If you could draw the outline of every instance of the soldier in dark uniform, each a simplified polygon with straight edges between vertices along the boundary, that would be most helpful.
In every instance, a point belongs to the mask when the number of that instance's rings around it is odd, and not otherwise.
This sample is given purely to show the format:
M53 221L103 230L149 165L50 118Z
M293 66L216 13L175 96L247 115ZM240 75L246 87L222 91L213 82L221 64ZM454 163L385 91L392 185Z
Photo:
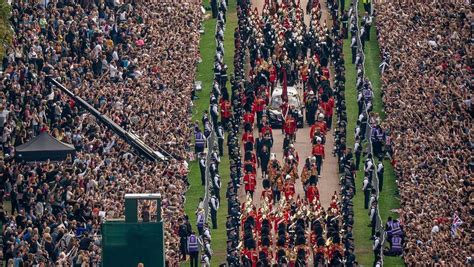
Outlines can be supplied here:
M210 2L211 6L212 14L213 19L217 18L218 12L217 0L211 0Z
M306 119L309 126L313 125L315 121L315 117L318 106L318 101L312 90L311 89L308 93L308 95L306 101Z

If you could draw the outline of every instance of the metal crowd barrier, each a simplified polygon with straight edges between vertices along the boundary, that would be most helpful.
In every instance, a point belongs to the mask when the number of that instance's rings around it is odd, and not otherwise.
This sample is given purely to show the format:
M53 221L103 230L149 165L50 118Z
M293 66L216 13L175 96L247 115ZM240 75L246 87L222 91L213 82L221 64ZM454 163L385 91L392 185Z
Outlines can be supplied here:
M380 215L379 206L379 198L380 194L379 189L379 179L377 173L376 162L373 156L373 149L372 142L371 138L372 128L370 124L370 117L364 100L363 107L363 113L367 120L365 132L365 138L368 144L372 162L375 166L373 173L372 187L376 189L377 203L377 208L376 231L381 233L380 242L381 242L380 259L381 265L383 266L384 255L383 254L383 247L386 238L382 219ZM365 55L362 46L361 38L360 33L360 29L358 7L358 0L352 0L354 10L352 16L351 20L355 20L354 22L357 27L356 39L357 43L357 54L360 55L362 64L362 79L365 80ZM371 13L373 14L373 10ZM356 72L357 74L357 67ZM373 9L373 3L372 6Z
M204 198L204 210L205 214L206 222L209 222L210 218L209 209L209 204L211 189L212 182L211 180L212 178L210 172L211 156L213 152L215 141L216 143L216 136L215 131L211 131L211 135L207 138L207 142L208 152L206 156L205 180L205 194L203 200Z
M203 199L204 203L204 211L207 224L211 220L210 215L210 208L209 204L212 193L213 185L210 169L212 153L217 152L217 145L216 129L213 124L211 119L209 121L212 130L210 135L207 139L207 147L208 149L206 157L205 180L205 194ZM219 29L218 24L218 20L217 18L216 23L215 34ZM209 115L211 112L211 106L208 107ZM219 43L216 38L216 48ZM226 31L225 30L225 20L224 25L222 30ZM220 4L218 0L218 9ZM215 51L217 52L217 47Z

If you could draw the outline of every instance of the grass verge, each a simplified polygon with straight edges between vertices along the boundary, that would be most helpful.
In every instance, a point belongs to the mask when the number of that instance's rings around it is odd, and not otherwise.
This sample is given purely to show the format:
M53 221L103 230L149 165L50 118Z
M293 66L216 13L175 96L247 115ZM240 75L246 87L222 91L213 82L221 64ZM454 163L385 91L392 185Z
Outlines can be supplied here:
M354 209L355 219L354 232L356 259L363 266L369 266L373 264L374 256L372 251L371 230L368 226L369 222L368 210L364 209L364 193L361 191L363 178L363 160L361 160L360 171L357 172L356 181L357 193L354 199ZM346 71L346 107L348 118L347 133L347 147L354 147L354 131L358 115L357 98L357 92L355 87L356 77L355 65L352 64L351 57L350 38L344 41L344 55ZM372 26L370 35L372 40L365 42L365 47L366 63L365 61L366 74L372 84L374 91L374 111L380 114L385 119L381 94L381 84L379 72L380 56L380 49L376 37L375 26ZM379 197L379 209L382 220L386 222L388 215L397 218L398 214L392 211L400 207L400 203L397 194L397 190L396 177L389 160L383 162L385 168L384 177L384 185ZM384 265L389 266L404 266L403 258L399 257L384 257ZM363 7L361 3L359 6L359 14L363 16ZM348 0L346 6L350 6Z
M203 90L197 93L198 99L194 101L193 114L193 120L200 120L204 110L208 110L209 104L210 93L214 77L213 68L216 45L214 37L215 33L216 19L211 19L204 22L205 34L201 35L200 46L200 50L202 61L198 66L197 75L197 80L202 81ZM225 225L227 214L227 202L225 195L227 188L227 184L230 180L230 168L228 155L225 148L225 155L221 158L221 162L219 168L222 186L221 191L221 201L217 217L218 225L218 229L212 231L212 247L214 254L211 260L211 266L216 266L226 261L226 244L227 238ZM195 229L196 219L195 211L199 202L199 198L204 196L204 188L201 184L199 166L197 161L190 162L190 168L189 181L191 185L186 195L185 212L189 215L191 223ZM233 66L234 44L233 38L234 30L237 25L236 4L235 0L230 0L228 7L225 36L224 39L224 50L225 48L224 61L228 67L228 75L233 74ZM231 88L228 84L227 88Z

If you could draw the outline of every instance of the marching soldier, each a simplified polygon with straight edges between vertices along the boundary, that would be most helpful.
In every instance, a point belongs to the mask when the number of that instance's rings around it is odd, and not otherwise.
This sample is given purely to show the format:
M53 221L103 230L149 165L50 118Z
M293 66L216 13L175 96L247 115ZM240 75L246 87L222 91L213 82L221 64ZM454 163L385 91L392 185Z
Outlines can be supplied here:
M244 123L249 125L253 128L255 118L255 114L253 112L249 111L247 111L244 115L243 117Z
M295 189L294 182L291 181L291 176L289 175L286 176L285 189L284 187L285 193L285 197L287 201L291 201L289 200L293 199L295 193Z
M221 111L221 121L224 128L225 129L227 129L228 125L228 123L230 120L232 116L232 106L229 100L222 97L220 105Z
M266 105L266 101L264 96L262 95L260 95L256 100L256 105L255 105L257 116L257 124L260 125L261 120L263 116L263 113L265 109Z
M270 152L266 145L264 145L261 150L258 156L258 159L260 163L262 173L262 177L265 178L268 172L268 166L270 158Z
M256 185L256 181L255 174L252 173L248 171L246 171L246 173L244 177L245 190L246 194L250 194L251 198L253 198L253 196L255 189Z
M305 161L305 164L302 171L300 176L301 178L301 182L304 190L306 191L306 189L309 179L310 176L311 160L309 156Z
M317 144L313 145L312 154L315 158L316 156L316 161L318 176L320 176L321 172L321 168L323 160L325 157L324 145L321 144L321 140L319 139L318 138Z
M315 121L315 115L317 110L318 104L317 98L315 96L313 90L309 90L308 95L305 102L306 118L307 122L309 125L313 125Z
M319 200L320 197L318 189L315 185L309 184L306 191L306 195L309 203L312 203L315 199Z
M296 125L296 121L290 113L289 113L284 123L284 130L285 134L289 135L291 140L296 141L296 133L297 129Z
M325 135L327 130L327 125L325 121L324 120L324 114L322 113L321 112L318 116L318 121L314 123L315 124L311 127L310 134L310 140L312 141L314 138L316 132L318 131Z

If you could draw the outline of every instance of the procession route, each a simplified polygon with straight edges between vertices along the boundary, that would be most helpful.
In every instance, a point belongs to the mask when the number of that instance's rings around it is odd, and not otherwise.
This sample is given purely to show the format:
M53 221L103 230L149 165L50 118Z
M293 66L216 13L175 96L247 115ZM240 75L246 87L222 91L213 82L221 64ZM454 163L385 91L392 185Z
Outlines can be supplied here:
M338 168L338 160L332 153L334 146L334 140L333 129L326 134L326 141L325 146L326 156L322 166L321 178L320 178L317 186L320 194L321 205L326 209L329 205L334 192L340 192ZM303 128L298 129L296 135L296 141L294 144L295 149L298 153L300 159L298 169L299 175L303 169L306 158L311 156L312 146L310 139L310 127L305 123ZM270 153L275 153L278 160L283 164L283 142L284 136L281 129L274 129L273 132L274 143ZM257 185L254 194L253 203L258 209L260 206L260 198L263 188L260 168L257 172ZM305 193L301 181L297 179L295 186L295 199L298 194L304 199ZM331 23L326 5L326 1L321 3L322 13L321 24L325 20L329 23ZM266 0L252 0L252 8L257 7L260 15ZM240 198L242 204L246 199L245 193L243 185L240 190ZM305 12L308 0L301 0L301 6ZM305 23L309 25L309 16L305 13ZM254 129L254 137L258 138L258 131ZM331 86L333 82L331 78Z

